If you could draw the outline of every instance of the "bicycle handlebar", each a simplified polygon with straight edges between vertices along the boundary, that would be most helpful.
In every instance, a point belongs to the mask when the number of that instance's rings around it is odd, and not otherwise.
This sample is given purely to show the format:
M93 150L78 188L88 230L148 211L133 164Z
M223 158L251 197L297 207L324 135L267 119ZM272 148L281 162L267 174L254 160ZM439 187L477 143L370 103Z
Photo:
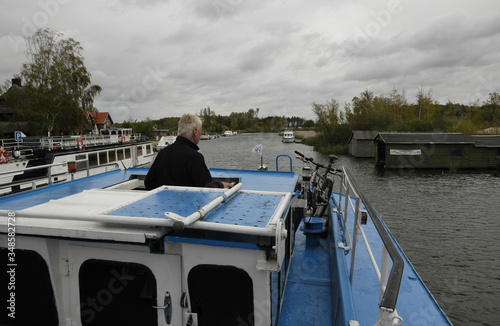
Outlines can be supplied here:
M301 153L297 151L294 151L295 153L303 158L304 158L304 155Z
M332 163L327 167L322 164L314 162L312 157L307 157L303 154L298 151L294 151L294 152L301 157L297 157L303 161L303 162L315 165L318 168L329 168L329 173L334 174L336 174L333 172L344 172L340 169L335 169L331 167L335 160L338 160L338 157L334 155L333 154L329 155L330 163Z
M300 156L302 160L304 160L314 163L313 160L313 158L309 158L305 157L305 155L297 151L294 151L296 154Z
M305 155L297 151L294 151L296 154L300 156L299 159L306 163L310 163L316 165L317 167L321 167L323 168L325 167L321 164L314 162L312 157L305 157Z

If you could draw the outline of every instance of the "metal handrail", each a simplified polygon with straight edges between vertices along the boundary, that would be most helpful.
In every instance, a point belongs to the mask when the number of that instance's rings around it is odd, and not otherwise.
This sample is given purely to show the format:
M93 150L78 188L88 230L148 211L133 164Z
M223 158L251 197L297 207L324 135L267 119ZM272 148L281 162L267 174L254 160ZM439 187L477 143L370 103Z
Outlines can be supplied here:
M121 143L121 138L117 135L74 135L72 136L55 136L34 138L29 140L27 146L30 148L40 148L52 150L58 148L62 149L69 148L78 148L79 144L79 140L81 140L83 146L94 146L107 145ZM0 139L0 146L7 148L14 148L25 149L26 145L25 142L12 139ZM126 140L128 143L131 139L127 134Z
M42 148L54 149L54 148L58 147L62 149L67 148L74 148L78 147L78 142L80 138L82 141L82 145L87 146L94 146L111 144L119 142L119 138L108 135L94 135L90 136L86 135L84 136L62 136L44 137L40 138L40 144Z
M374 263L375 271L380 280L381 296L379 307L394 311L396 306L400 286L404 267L404 261L383 223L364 195L360 192L354 179L347 169L343 168L343 173L345 177L342 180L341 188L339 196L339 212L342 216L344 223L346 218L348 208L347 208L349 197L349 189L353 190L355 194L356 204L356 209L353 210L355 215L353 238L352 240L349 232L344 232L344 238L346 237L345 233L349 233L350 247L352 251L351 258L351 274L353 269L355 254L355 247L357 240L358 233L361 232L368 250L371 256L372 263ZM360 224L359 219L361 212L361 202L363 203L376 229L383 244L382 263L382 273L379 271L370 248ZM343 210L341 203L343 194L342 191L345 187L346 193L346 200ZM387 255L391 258L393 263L390 272L388 272L389 262ZM384 281L387 273L387 282Z
M63 162L59 163L55 163L43 165L36 166L30 167L26 167L21 170L15 170L3 172L0 172L0 176L5 175L17 173L21 172L34 170L46 168L51 168L51 167L67 165L67 164L71 162ZM79 160L71 161L76 163L81 162L88 162L88 159L83 159Z
M88 159L81 159L68 162L55 163L37 166L23 168L22 170L11 170L13 171L0 172L0 176L6 175L13 174L19 175L20 172L30 171L35 170L47 168L47 176L41 177L34 180L20 180L16 182L12 182L7 184L0 185L0 189L3 189L19 185L27 184L32 183L32 189L36 189L36 181L41 180L47 178L47 184L50 185L52 181L52 174L51 169L52 167L68 165L70 163L75 163L85 162L86 164L85 170L86 170L88 176L90 176L90 170L92 169L110 166L114 165L117 169L121 168L117 162L108 163L90 167ZM67 172L73 175L70 171Z
M287 157L289 158L290 168L290 172L293 172L292 161L292 159L290 155L285 154L281 154L276 157L276 171L279 171L279 168L278 161L280 157Z

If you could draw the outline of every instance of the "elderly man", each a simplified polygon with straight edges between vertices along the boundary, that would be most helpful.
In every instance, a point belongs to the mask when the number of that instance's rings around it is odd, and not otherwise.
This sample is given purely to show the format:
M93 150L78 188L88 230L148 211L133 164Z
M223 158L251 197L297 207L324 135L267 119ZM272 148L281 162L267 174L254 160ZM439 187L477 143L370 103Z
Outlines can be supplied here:
M214 181L205 163L203 155L198 152L199 148L197 145L200 139L202 130L202 122L198 116L190 114L184 114L179 121L178 126L178 136L175 142L159 152L148 173L145 180L145 185L148 190L164 185L188 186L222 188L228 188L232 187L232 183Z

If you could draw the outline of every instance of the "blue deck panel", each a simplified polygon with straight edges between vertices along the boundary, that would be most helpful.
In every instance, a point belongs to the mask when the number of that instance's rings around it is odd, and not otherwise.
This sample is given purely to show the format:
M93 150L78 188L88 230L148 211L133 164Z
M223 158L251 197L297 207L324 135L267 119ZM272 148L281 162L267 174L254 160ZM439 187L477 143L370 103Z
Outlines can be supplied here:
M263 171L247 170L225 169L210 169L211 173L214 178L233 177L238 177L244 185L242 189L247 190L269 191L282 192L292 192L293 194L298 179L298 175L292 172Z
M53 200L69 196L89 189L106 187L128 179L133 174L142 174L145 170L142 168L133 168L126 170L116 170L88 177L44 187L38 189L26 191L19 193L6 196L0 198L0 209L4 209L19 210L27 208Z
M166 189L145 198L110 212L108 215L165 218L164 213L171 212L185 217L195 212L198 208L206 205L222 194L219 192L204 192L189 190L180 190ZM283 196L275 195L264 195L249 193L236 193L225 203L220 205L213 213L209 212L203 220L208 222L259 227L265 228L281 200Z
M403 275L396 307L398 313L404 320L404 325L451 325L451 324L431 294L390 232L389 234L399 251L404 261L404 266ZM362 325L373 325L377 321L379 294L379 283L373 268L366 248L361 238L357 244L356 249L355 270L352 285L352 294L357 321ZM381 260L382 242L378 236L378 233L370 217L369 217L366 225L363 225L363 229L367 237L370 241L371 248L378 265L380 266ZM351 210L348 215L348 226L351 233L353 229L354 217ZM350 273L350 263L352 251L345 256L345 263ZM337 203L339 196L334 194L334 202Z
M221 194L219 193L215 192L203 192L188 190L163 190L147 197L115 210L108 213L108 215L145 217L166 218L163 213L168 212L172 212L182 216L186 216L192 213L197 209L197 205L204 206Z
M49 186L6 196L0 198L0 209L4 209L19 210L27 208L53 200L61 198L81 192L85 190L96 188L103 188L127 180L133 175L146 175L149 169L147 168L131 168L127 170L116 170L88 177ZM224 177L239 178L244 183L243 190L268 190L288 192L293 192L299 175L289 172L259 171L231 169L233 170L211 169L213 177Z
M303 232L299 229L296 234L295 247L285 292L285 296L278 326L312 325L333 325L332 318L334 313L332 303L332 285L330 275L328 244L327 239L316 238L318 245L309 245Z
M213 214L208 216L203 220L209 222L230 224L235 225L241 225L259 227L263 228L267 225L283 197L276 195L263 195L255 194L241 193L235 195L233 200L232 198L227 205L223 205Z

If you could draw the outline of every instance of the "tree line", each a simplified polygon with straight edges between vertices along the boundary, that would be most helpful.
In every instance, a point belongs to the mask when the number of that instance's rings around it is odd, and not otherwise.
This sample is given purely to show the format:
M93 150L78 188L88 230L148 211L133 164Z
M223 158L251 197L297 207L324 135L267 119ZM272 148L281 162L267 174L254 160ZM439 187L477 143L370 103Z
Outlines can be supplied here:
M459 132L467 134L476 134L492 127L491 133L497 133L500 126L500 94L494 92L481 104L466 105L450 102L442 105L432 98L432 89L426 92L420 87L413 104L408 102L405 91L399 91L395 88L387 95L375 95L372 91L366 90L353 98L350 103L345 103L342 110L339 102L333 99L324 104L313 103L312 109L317 118L315 124L318 135L315 139L306 140L306 143L314 146L316 150L325 153L347 153L347 143L353 130L387 131L400 132L429 132L433 131L450 132Z
M314 121L294 116L290 117L280 116L272 116L260 118L258 116L260 109L254 109L252 108L245 112L232 112L229 116L219 115L209 107L200 110L197 114L202 121L203 132L210 134L222 134L225 130L237 131L243 133L279 132L285 129L308 128L314 127ZM134 132L139 132L150 137L155 137L155 130L169 130L168 134L176 134L178 122L181 117L167 117L156 120L148 119L143 121L131 120L124 121L121 126L133 128Z

